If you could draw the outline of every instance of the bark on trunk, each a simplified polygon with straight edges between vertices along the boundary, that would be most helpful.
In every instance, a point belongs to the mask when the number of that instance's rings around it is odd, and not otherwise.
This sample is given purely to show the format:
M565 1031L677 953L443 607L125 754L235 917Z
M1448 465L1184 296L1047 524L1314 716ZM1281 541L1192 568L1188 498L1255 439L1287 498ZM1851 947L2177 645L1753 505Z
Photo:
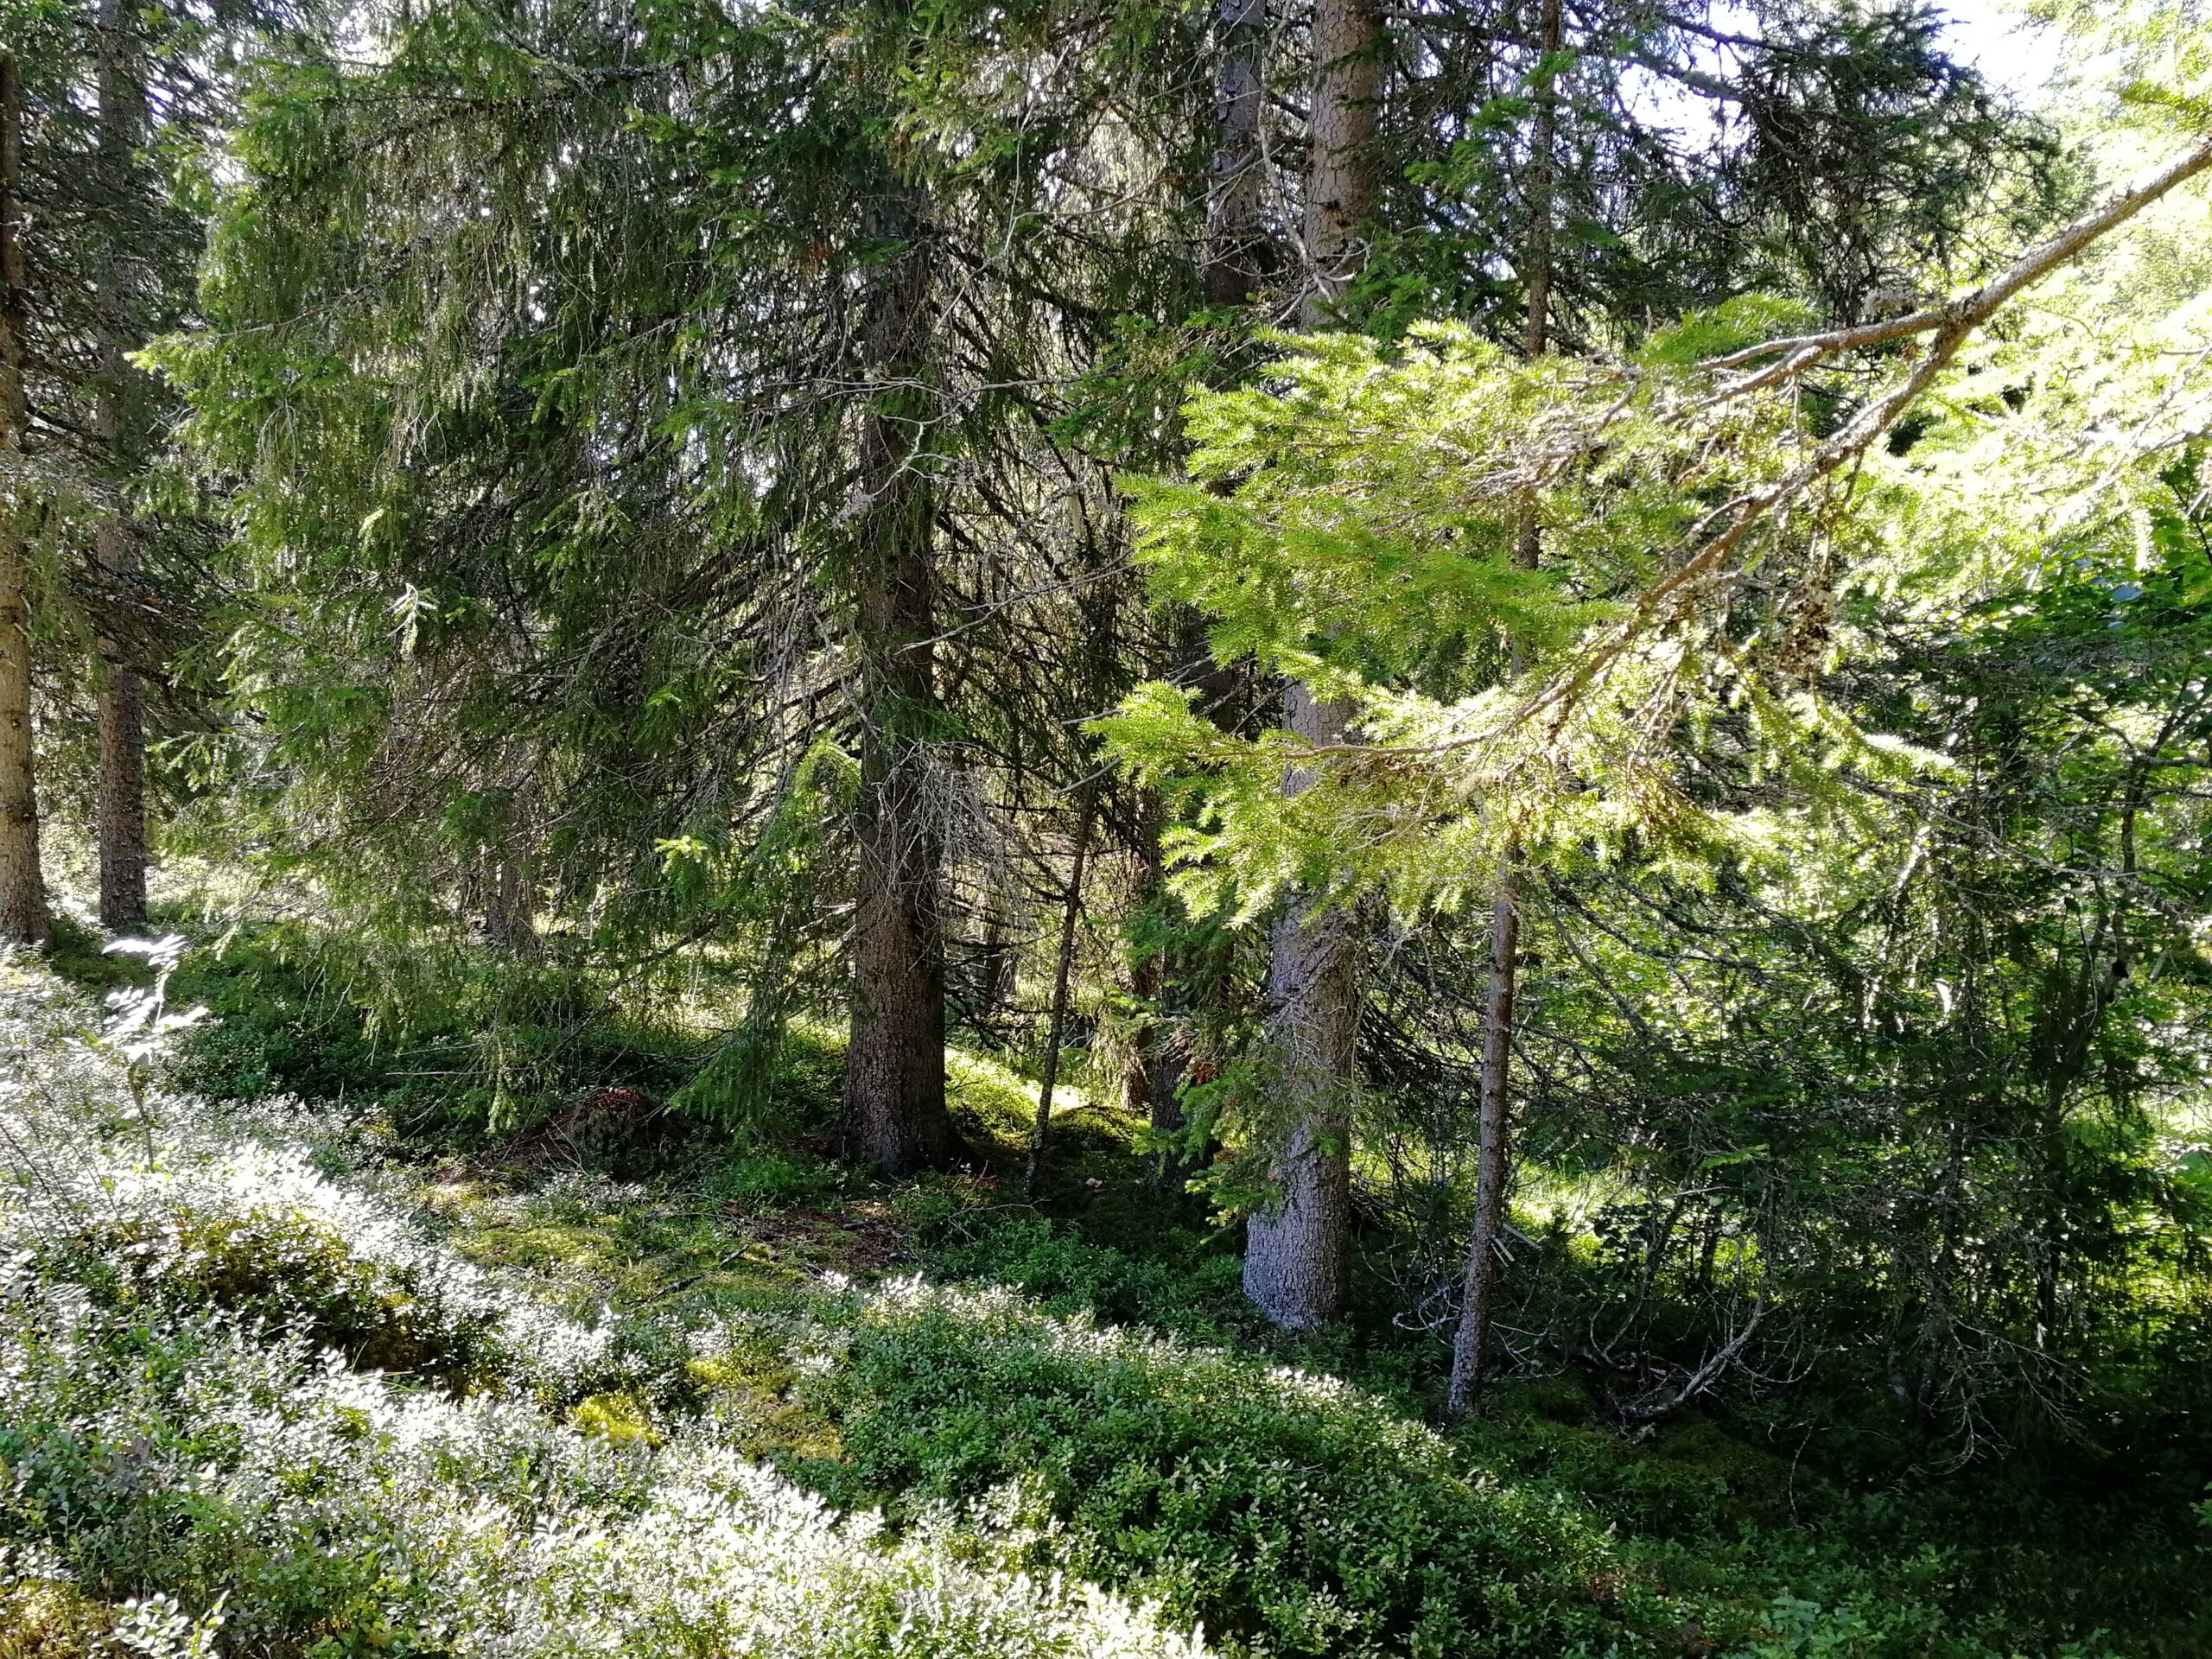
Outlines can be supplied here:
M1494 1317L1497 1251L1504 1218L1504 1201L1510 1179L1511 1035L1517 986L1518 891L1510 874L1500 884L1493 906L1491 971L1486 1000L1479 1102L1476 1207L1465 1270L1462 1316L1455 1338L1446 1409L1455 1414L1465 1410L1485 1381L1488 1335Z
M1374 202L1373 142L1376 130L1382 67L1382 18L1380 6L1370 0L1315 0L1312 22L1314 84L1309 124L1309 156L1305 192L1304 232L1311 276L1302 321L1308 328L1326 326L1336 300L1363 269L1367 250L1363 232Z
M1266 0L1216 0L1214 147L1209 167L1205 238L1200 274L1202 289L1209 303L1227 308L1249 302L1268 258L1261 203L1265 174L1259 133L1262 111ZM1157 1010L1146 1033L1142 1063L1131 1081L1129 1107L1144 1114L1160 1144L1150 1179L1162 1191L1180 1181L1191 1166L1191 1158L1171 1148L1185 1122L1180 1096L1186 1065L1184 1025L1189 964L1173 949L1146 952L1136 963L1131 988L1138 1001ZM1219 679L1202 624L1195 611L1174 608L1175 672L1181 683L1205 689ZM1143 834L1145 892L1149 902L1166 907L1165 860L1159 840L1166 819L1158 799L1147 801ZM1214 715L1221 699L1217 690L1205 706Z
M1046 1046L1043 1060L1039 1102L1024 1175L1024 1192L1033 1196L1047 1140L1060 1056L1065 1039L1076 937L1081 914L1083 887L1096 810L1095 787L1086 785L1079 816L1057 956Z
M913 464L928 410L915 387L925 363L931 284L921 193L907 187L870 212L873 235L899 249L872 272L862 325L867 367L879 391L862 427L860 485L867 493L852 549L861 714L860 792L855 813L858 864L850 1039L838 1136L849 1154L892 1176L950 1161L959 1148L946 1109L944 1066L944 985L939 893L942 837L927 786L928 741L936 707L933 667L932 499L925 475Z
M1258 281L1262 251L1261 194L1263 179L1260 143L1265 0L1218 0L1215 9L1217 64L1214 111L1215 148L1209 165L1206 244L1202 270L1202 289L1210 304L1235 307L1249 300Z
M147 845L143 682L138 675L110 658L99 707L99 773L97 812L99 864L99 912L102 923L113 932L142 931L147 921Z
M1137 1002L1153 1010L1144 1036L1141 1063L1130 1080L1128 1105L1132 1112L1143 1115L1158 1145L1150 1175L1151 1185L1163 1192L1181 1180L1188 1160L1173 1147L1185 1122L1180 1092L1186 1066L1182 1018L1189 1010L1186 965L1173 945L1141 950L1133 968L1131 990ZM1166 908L1165 857L1160 842L1166 815L1156 798L1147 801L1142 840L1144 904Z
M987 874L982 933L977 948L979 991L982 1005L978 1018L986 1029L997 1033L1012 1008L1017 987L1019 943L1014 935L1014 911L1020 898L1009 889L1005 874L995 868Z
M1159 1145L1151 1175L1152 1184L1161 1191L1180 1184L1208 1155L1202 1147L1177 1151L1173 1144L1186 1125L1181 1092L1191 1057L1189 1033L1204 964L1190 950L1173 944L1145 953L1138 963L1131 988L1140 1001L1156 1011L1146 1035L1144 1062L1135 1082L1129 1109L1144 1114ZM1228 731L1238 725L1233 705L1239 677L1215 664L1202 618L1193 608L1179 606L1173 613L1175 630L1173 675L1177 683L1198 691L1197 711ZM1155 795L1147 796L1142 831L1144 902L1159 909L1165 925L1176 906L1168 891L1161 837L1168 823L1165 804Z
M1348 1303L1351 1106L1357 1089L1356 1052L1360 997L1356 919L1342 906L1325 910L1295 899L1272 938L1269 1042L1293 1128L1271 1178L1274 1202L1249 1218L1243 1280L1245 1292L1274 1323L1295 1329L1310 1328L1339 1317ZM1312 25L1314 80L1310 115L1304 231L1310 278L1302 318L1308 328L1326 326L1336 298L1357 275L1364 259L1363 226L1374 203L1372 155L1382 73L1382 15L1372 0L1315 0ZM1342 704L1318 702L1304 686L1292 686L1285 695L1286 725L1317 745L1343 741L1351 711ZM1294 768L1285 789L1293 793L1311 783L1311 774Z
M498 950L517 960L535 960L541 954L542 941L536 927L536 893L527 865L510 852L497 855L486 908L485 925L486 938Z
M2035 1244L2035 1347L2040 1351L2055 1345L2060 1320L2060 1284L2066 1229L2065 1195L2069 1149L2065 1113L2066 1084L2054 1078L2046 1083L2041 1144L2043 1209Z
M1520 887L1516 849L1508 847L1493 906L1491 963L1487 995L1479 1107L1475 1214L1464 1278L1462 1316L1456 1336L1446 1406L1452 1414L1465 1412L1487 1380L1488 1334L1494 1319L1499 1239L1511 1173L1510 1058L1517 986ZM1532 122L1528 234L1523 264L1526 280L1524 352L1531 359L1546 354L1550 340L1556 101L1548 78L1538 87ZM1516 562L1532 570L1541 560L1541 531L1533 501L1523 506L1517 537ZM1538 47L1547 59L1560 51L1563 38L1560 0L1540 0Z
M1292 1329L1309 1329L1338 1318L1346 1307L1349 1288L1350 1138L1357 1081L1357 1039L1360 1005L1358 933L1356 913L1344 905L1324 909L1297 903L1276 925L1272 944L1269 1045L1292 1130L1271 1175L1272 1203L1249 1217L1243 1282L1245 1293L1273 1322ZM1302 684L1286 692L1287 725L1300 736L1317 744L1342 741L1351 710L1343 703L1319 702ZM1308 769L1294 769L1284 785L1294 795L1313 780Z
M42 944L50 928L41 872L39 823L32 755L29 579L24 529L27 505L18 494L29 414L24 369L27 319L21 188L23 108L18 63L12 54L0 54L0 941Z
M96 808L101 921L116 932L142 929L145 923L147 855L143 683L111 634L104 632L94 643L105 665L99 700L99 766ZM128 199L129 174L145 109L145 92L129 52L127 12L120 0L101 0L99 151L114 200ZM101 383L95 407L95 432L110 466L120 469L131 460L127 412L130 372L124 356L134 286L127 269L117 268L104 273L99 287ZM120 505L105 517L98 533L95 556L108 592L126 593L138 566L138 549Z

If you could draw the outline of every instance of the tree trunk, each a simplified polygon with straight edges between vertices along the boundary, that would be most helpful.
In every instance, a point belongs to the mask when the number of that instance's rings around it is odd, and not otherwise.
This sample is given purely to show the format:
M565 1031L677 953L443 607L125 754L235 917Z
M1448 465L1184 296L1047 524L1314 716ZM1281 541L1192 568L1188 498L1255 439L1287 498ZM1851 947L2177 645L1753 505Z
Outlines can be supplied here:
M1344 1312L1349 1290L1350 1145L1360 995L1356 920L1348 911L1294 899L1271 940L1269 1044L1293 1127L1272 1175L1275 1200L1249 1222L1244 1291L1276 1324L1300 1330L1326 1323ZM1314 79L1310 116L1304 232L1310 277L1302 320L1310 329L1327 325L1335 300L1364 264L1363 229L1374 199L1372 148L1381 83L1382 27L1380 9L1369 0L1316 0L1312 25ZM1344 741L1352 711L1342 703L1319 702L1303 686L1291 686L1285 695L1286 725L1315 745ZM1285 789L1293 793L1311 783L1311 772L1294 768Z
M29 567L24 529L27 505L16 493L27 437L28 400L24 378L28 308L22 245L22 159L23 111L19 67L13 54L0 54L0 467L15 475L0 503L0 941L42 944L50 928L41 864L39 822L33 766Z
M1504 1201L1510 1177L1511 1033L1517 988L1518 891L1510 873L1499 884L1493 906L1491 971L1486 1000L1479 1098L1476 1205L1465 1272L1462 1315L1455 1339L1446 1408L1455 1414L1465 1410L1485 1381L1488 1333L1494 1316L1497 1249L1504 1218Z
M1205 236L1200 270L1201 289L1209 303L1227 308L1246 304L1254 295L1266 254L1266 232L1261 210L1265 174L1260 137L1263 97L1266 0L1216 0L1214 147L1209 166ZM1182 1015L1187 1009L1187 963L1173 948L1145 951L1135 964L1131 989L1139 1001L1155 1010L1145 1036L1143 1060L1131 1083L1129 1106L1145 1115L1159 1146L1150 1179L1161 1190L1181 1179L1190 1161L1169 1146L1185 1123L1180 1096L1186 1064ZM1217 677L1201 620L1194 610L1179 604L1171 613L1175 639L1173 671L1182 683L1205 689ZM1166 815L1154 797L1147 802L1143 832L1144 882L1147 900L1167 910L1165 860L1160 841Z
M1493 905L1491 965L1487 993L1480 1089L1475 1213L1464 1279L1462 1316L1456 1335L1446 1408L1454 1414L1464 1411L1481 1391L1486 1378L1488 1336L1495 1313L1497 1248L1511 1173L1510 1058L1517 987L1520 887L1515 849L1508 847ZM1523 261L1526 281L1524 353L1533 360L1549 349L1556 102L1550 79L1541 67L1532 125L1527 251ZM1533 500L1522 506L1516 562L1533 570L1541 560L1541 531ZM1538 46L1547 59L1560 51L1562 39L1560 0L1541 0Z
M1306 328L1324 327L1333 315L1333 302L1363 269L1367 250L1364 232L1375 196L1373 141L1376 131L1382 67L1382 16L1375 0L1315 0L1311 24L1314 82L1309 123L1309 150L1304 206L1304 236L1311 282L1301 319Z
M1260 142L1265 0L1218 0L1215 9L1217 65L1214 109L1215 147L1209 164L1205 249L1201 275L1203 290L1209 303L1228 308L1249 302L1259 278L1262 239L1261 197L1263 177Z
M145 762L142 683L111 636L103 632L94 643L104 664L99 698L99 763L96 812L99 862L99 906L102 923L117 932L143 929L146 919ZM100 0L99 149L104 173L116 201L128 199L130 169L146 103L143 86L132 70L126 41L127 13L120 0ZM119 268L105 272L99 286L100 382L93 423L107 466L121 470L131 458L125 417L130 372L124 356L133 286L127 270ZM138 552L124 510L119 505L105 515L98 533L95 554L105 587L111 596L126 591L138 565Z
M1127 1104L1131 1112L1143 1115L1156 1145L1149 1181L1163 1192L1183 1178L1187 1160L1173 1147L1185 1125L1180 1094L1185 1071L1185 1048L1182 1019L1190 1010L1187 964L1175 946L1164 944L1141 947L1132 969L1131 991L1137 1002L1152 1010L1144 1035L1141 1062L1130 1081ZM1170 905L1161 841L1165 813L1156 797L1147 798L1141 839L1144 905L1157 907L1165 927Z
M2040 1137L2043 1191L2042 1206L2034 1249L2035 1281L2035 1346L2040 1352L2055 1345L2060 1321L2060 1283L2067 1222L2065 1198L2069 1149L2065 1115L2066 1084L2055 1077L2046 1082Z
M503 849L493 856L492 877L485 908L485 931L488 941L501 953L517 961L536 960L541 954L543 943L537 931L536 893L528 866L511 851Z
M1342 1314L1349 1290L1350 1147L1360 1001L1357 916L1345 905L1322 909L1298 903L1277 923L1272 942L1269 1044L1292 1133L1270 1175L1274 1201L1249 1218L1243 1283L1245 1293L1273 1322L1292 1329L1312 1329ZM1351 711L1344 704L1317 702L1305 686L1296 684L1285 694L1287 724L1300 736L1315 743L1338 741L1348 727ZM1286 792L1297 793L1313 782L1311 769L1296 768L1286 780Z
M99 706L99 772L97 811L99 862L99 913L102 923L113 932L142 931L147 921L147 848L143 684L139 676L110 657ZM108 537L104 526L101 550L105 560Z
M1042 1158L1049 1134L1050 1119L1065 1033L1077 931L1081 918L1082 891L1096 811L1095 785L1084 785L1057 955L1046 1045L1043 1060L1039 1102L1024 1176L1024 1192L1035 1195Z
M1179 1185L1206 1156L1202 1147L1177 1151L1173 1144L1186 1124L1181 1094L1190 1058L1189 1031L1205 963L1180 944L1170 943L1144 952L1137 963L1131 990L1141 1002L1154 1010L1146 1034L1143 1063L1132 1090L1131 1110L1144 1113L1158 1146L1150 1179L1161 1190ZM1197 710L1225 730L1235 730L1238 721L1232 707L1238 677L1215 664L1202 619L1195 608L1178 605L1171 615L1174 627L1173 677L1177 683L1198 692ZM1144 903L1157 908L1162 929L1170 929L1178 906L1169 892L1161 837L1168 822L1165 804L1156 794L1147 794L1141 834Z
M866 493L852 549L861 719L860 791L855 811L858 862L850 1038L838 1135L849 1154L892 1176L950 1161L959 1147L945 1106L944 986L939 893L942 837L926 778L935 709L931 491L916 461L927 397L914 389L925 365L931 277L922 193L905 186L869 212L872 237L898 247L870 276L862 327L867 370L878 388L862 428L860 486Z

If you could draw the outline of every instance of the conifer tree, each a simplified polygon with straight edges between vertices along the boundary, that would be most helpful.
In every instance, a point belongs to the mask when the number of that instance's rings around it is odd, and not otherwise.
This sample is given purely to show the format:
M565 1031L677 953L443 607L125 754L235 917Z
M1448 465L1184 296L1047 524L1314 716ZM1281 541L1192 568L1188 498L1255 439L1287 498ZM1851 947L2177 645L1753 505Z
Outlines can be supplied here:
M111 638L95 642L104 664L99 692L99 776L95 807L99 868L99 915L107 927L123 932L143 927L147 899L146 766L143 683L137 669ZM144 447L130 414L143 404L124 357L144 341L129 337L140 308L134 302L134 278L119 238L107 249L107 268L94 285L98 343L92 435L118 474L127 479L132 461ZM146 112L146 89L135 61L138 45L122 0L99 0L96 162L102 188L113 202L128 202L139 181L136 155ZM126 591L141 563L127 506L118 502L103 513L95 533L94 564L112 591Z
M33 697L28 523L35 499L30 492L26 355L29 322L22 161L26 109L21 64L13 49L0 49L0 465L6 468L0 495L0 939L36 944L47 937L48 915L41 859L39 813L34 767Z
M1244 1291L1274 1322L1297 1330L1324 1324L1344 1313L1349 1293L1351 1135L1358 1084L1357 1036L1361 1001L1358 924L1353 912L1300 896L1274 926L1268 982L1270 1084L1279 1090L1288 1135L1270 1173L1271 1199L1248 1222ZM1381 10L1368 0L1315 0L1310 24L1313 64L1304 195L1305 324L1317 329L1332 321L1335 304L1360 274L1376 195L1374 146L1384 79L1385 35ZM1342 743L1350 734L1350 704L1295 682L1284 692L1284 725L1318 748ZM1286 777L1285 791L1295 795L1313 783L1311 771L1295 768Z
M942 828L932 819L929 742L938 711L934 669L935 509L925 450L934 424L929 399L933 269L926 194L918 185L893 181L868 210L868 234L879 251L866 280L861 348L874 403L864 416L856 488L863 493L849 556L860 665L860 789L855 828L858 855L851 1023L840 1133L853 1155L893 1175L944 1163L957 1143L944 1101L944 949L941 916Z
M1484 1004L1478 1117L1478 1147L1473 1210L1461 1314L1446 1393L1446 1409L1461 1413L1482 1388L1511 1160L1511 1059L1519 963L1522 887L1516 851L1508 848L1492 902L1489 979ZM1556 95L1551 82L1564 41L1560 0L1541 0L1535 44L1539 60L1528 171L1528 225L1522 281L1526 321L1522 352L1531 360L1546 355L1550 345ZM1532 499L1522 505L1516 533L1516 562L1532 571L1541 563L1541 531Z

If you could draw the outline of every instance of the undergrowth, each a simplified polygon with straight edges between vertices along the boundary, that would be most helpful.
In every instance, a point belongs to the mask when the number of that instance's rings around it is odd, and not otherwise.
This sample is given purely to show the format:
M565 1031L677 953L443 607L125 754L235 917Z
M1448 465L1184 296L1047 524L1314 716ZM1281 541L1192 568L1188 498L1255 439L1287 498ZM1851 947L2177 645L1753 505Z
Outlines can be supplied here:
M1694 1419L1634 1444L1595 1422L1568 1379L1509 1384L1482 1418L1444 1433L1428 1424L1433 1366L1399 1332L1363 1328L1297 1342L1257 1326L1238 1294L1235 1240L1195 1208L1148 1193L1131 1125L1109 1109L1065 1103L1044 1206L1016 1201L1002 1178L1031 1107L1027 1080L989 1056L958 1060L963 1130L988 1161L967 1173L880 1189L809 1149L836 1091L835 1039L803 1028L790 1045L777 1121L712 1131L648 1110L588 1146L561 1137L561 1090L517 1128L467 1128L471 1106L437 1096L359 1007L303 979L298 953L257 947L197 969L192 990L228 1014L191 1034L150 1143L121 1065L91 1041L85 1003L19 969L9 995L33 1061L37 1111L72 1077L78 1163L60 1175L21 1155L7 1220L13 1305L3 1535L22 1629L161 1624L176 1651L219 1612L226 1652L839 1652L1167 1651L1195 1621L1218 1650L1260 1655L1733 1655L1746 1659L2180 1658L2205 1634L2188 1544L2156 1528L2051 1548L2096 1507L1980 1515L2001 1480L1900 1491ZM577 1042L562 1090L682 1090L681 1044L637 1027ZM493 1607L486 1585L518 1575L531 1588ZM322 1108L263 1096L317 1088Z
M1051 1569L1047 1530L1016 1487L962 1510L941 1505L893 1534L868 1514L843 1516L733 1446L707 1413L665 1433L645 1429L632 1405L675 1350L564 1317L520 1284L499 1281L429 1238L388 1191L393 1173L342 1123L323 1122L322 1162L349 1154L356 1179L334 1180L303 1142L315 1120L223 1113L151 1084L139 1061L48 977L0 962L7 1076L0 1115L0 1588L9 1654L497 1655L1194 1655L1189 1631Z

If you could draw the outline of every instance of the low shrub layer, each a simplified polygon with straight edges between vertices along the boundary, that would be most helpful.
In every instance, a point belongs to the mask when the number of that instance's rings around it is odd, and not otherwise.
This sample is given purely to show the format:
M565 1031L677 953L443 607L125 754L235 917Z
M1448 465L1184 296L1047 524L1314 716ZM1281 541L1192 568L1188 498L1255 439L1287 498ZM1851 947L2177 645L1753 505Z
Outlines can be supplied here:
M840 1426L846 1467L870 1489L901 1492L903 1504L968 1501L1018 1476L1040 1481L1066 1526L1071 1567L1206 1616L1210 1629L1278 1654L1463 1655L1604 1652L1626 1641L1645 1649L1673 1633L1684 1614L1627 1567L1613 1539L1563 1494L1470 1468L1440 1436L1384 1402L1333 1380L1232 1353L1043 1313L1012 1291L939 1289L908 1279L865 1297L829 1365L819 1366L800 1389Z
M562 1320L436 1247L391 1202L322 1176L305 1154L183 1099L157 1094L51 984L18 975L0 988L0 1051L11 1058L0 1114L0 1602L20 1650L255 1655L759 1656L1199 1656L1198 1640L1135 1605L1051 1571L1051 1553L1010 1497L980 1510L918 1510L895 1536L873 1515L846 1516L733 1450L706 1417L670 1433L626 1432L613 1387L637 1380L607 1332Z

